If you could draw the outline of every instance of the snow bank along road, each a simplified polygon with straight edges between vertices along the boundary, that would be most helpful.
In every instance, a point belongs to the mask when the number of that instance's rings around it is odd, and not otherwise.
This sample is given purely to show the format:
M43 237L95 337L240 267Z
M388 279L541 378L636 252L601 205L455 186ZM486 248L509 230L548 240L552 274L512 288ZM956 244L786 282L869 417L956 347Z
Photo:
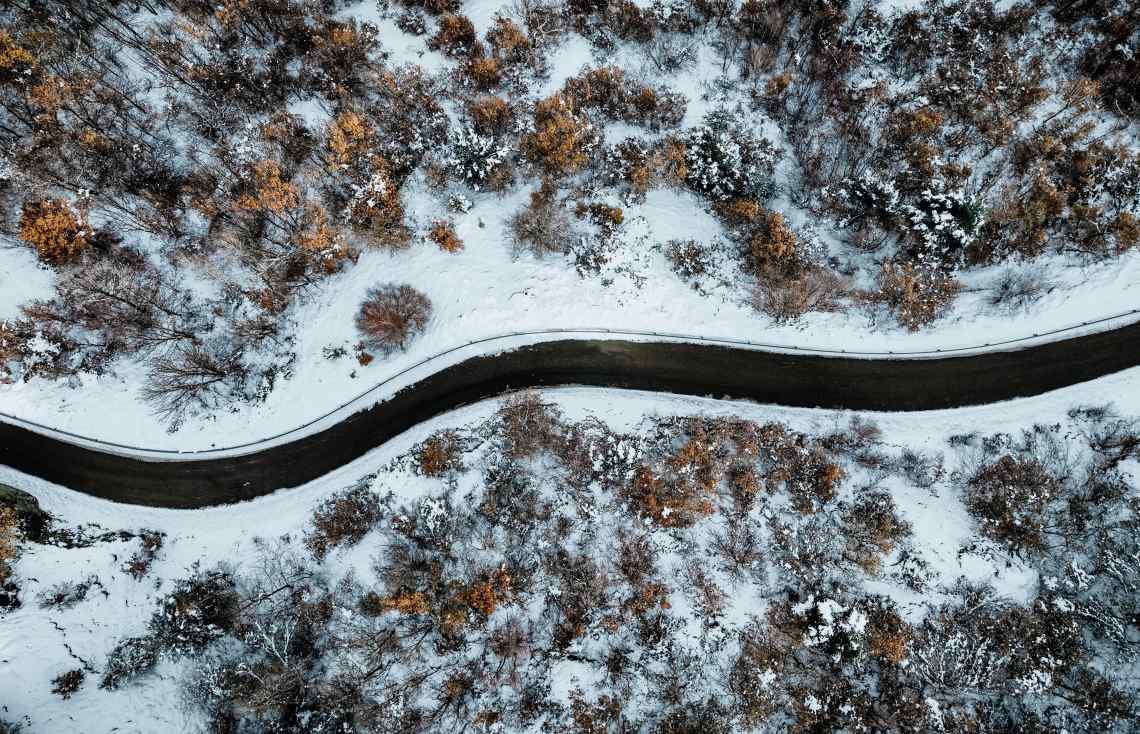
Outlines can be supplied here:
M519 388L564 385L611 387L744 399L789 406L888 411L915 411L974 405L1033 395L1111 374L1140 364L1140 325L1139 321L1113 330L1019 348L916 359L868 358L774 352L710 343L607 339L565 339L535 343L498 354L473 357L441 369L376 404L345 416L342 420L289 441L268 441L242 447L240 452L183 454L124 449L0 419L0 464L110 500L153 506L191 508L235 502L310 481L352 460L420 422L458 407Z

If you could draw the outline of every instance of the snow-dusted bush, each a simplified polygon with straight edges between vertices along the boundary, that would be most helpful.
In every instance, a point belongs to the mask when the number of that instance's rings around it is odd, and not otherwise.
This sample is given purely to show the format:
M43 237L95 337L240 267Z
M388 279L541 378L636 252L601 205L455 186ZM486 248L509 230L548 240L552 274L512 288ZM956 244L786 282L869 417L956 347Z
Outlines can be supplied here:
M857 295L867 303L885 305L902 325L913 332L935 320L947 310L961 289L961 283L943 269L909 262L899 263L885 260L877 277L877 291L860 291Z
M481 134L473 128L468 127L459 130L453 139L448 163L452 169L461 179L477 188L484 183L495 170L506 161L510 151L509 147L498 143L492 135Z
M553 175L566 175L576 172L586 165L590 151L598 145L599 137L598 131L574 106L573 101L562 94L555 94L536 103L533 115L534 131L523 137L522 147L529 157Z
M409 237L403 222L404 210L398 189L387 162L382 158L375 156L371 158L373 170L365 182L352 185L352 192L343 213L344 218L359 232L369 235L380 245L396 248L407 245Z
M1059 482L1037 460L1007 455L979 470L967 483L966 506L979 521L984 534L1007 543L1015 550L1029 550L1041 545L1044 539L1045 511L1051 501L1057 497L1061 489Z
M323 559L328 552L343 545L352 545L359 542L381 519L381 499L365 482L337 493L323 501L313 512L311 530L306 533L305 544L317 559Z
M512 215L507 223L516 249L529 251L538 256L554 253L566 252L571 247L571 226L568 216L557 200L557 191L552 181L545 178L540 187L531 193L529 205Z
M81 687L86 675L83 669L74 669L56 676L52 681L52 693L59 695L62 699L67 700Z
M665 255L669 262L673 271L684 280L692 281L706 274L712 266L712 260L707 246L695 240L671 240L665 244Z
M939 192L927 187L911 201L900 205L898 212L905 235L911 242L910 247L913 257L920 262L935 266L957 266L962 264L969 248L979 235L982 223L982 212L976 202L961 192Z
M988 298L991 305L1009 312L1013 312L1024 308L1040 299L1052 286L1040 269L1012 266L1005 269L992 287L992 291Z
M807 267L794 276L783 278L762 278L753 292L752 304L754 308L781 323L792 322L810 312L836 311L839 307L841 298L847 293L847 285L841 277L820 267Z
M504 401L498 412L499 419L507 453L516 458L523 458L531 456L542 450L552 450L558 446L562 438L561 415L557 408L543 401L541 394L534 391L523 391L514 394Z
M152 669L158 663L160 652L157 642L152 636L126 638L117 643L108 656L103 668L100 688L111 690L118 688L125 682Z
M983 222L982 210L975 200L960 191L946 191L936 180L913 196L901 193L893 182L868 172L860 177L845 181L833 191L839 198L840 226L861 228L873 224L900 237L902 246L912 259L931 267L956 267L963 264L970 248L978 239Z
M716 201L742 197L763 200L774 195L776 188L772 177L777 159L777 151L768 140L755 138L734 124L729 114L718 112L709 115L703 124L687 131L682 139L685 146L685 161L688 169L687 181L693 189Z

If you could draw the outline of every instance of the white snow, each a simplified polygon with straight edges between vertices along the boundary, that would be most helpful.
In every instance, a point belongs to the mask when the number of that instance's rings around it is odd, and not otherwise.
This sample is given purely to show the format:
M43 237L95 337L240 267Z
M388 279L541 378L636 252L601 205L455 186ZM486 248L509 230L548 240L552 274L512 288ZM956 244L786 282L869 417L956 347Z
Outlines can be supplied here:
M384 464L441 428L471 423L489 416L498 407L496 401L486 401L428 421L349 465L305 486L231 506L185 511L126 506L100 500L0 467L0 482L28 490L65 525L94 523L108 530L148 528L166 533L165 545L146 580L136 582L118 569L135 546L130 542L103 543L82 551L30 545L16 565L25 606L1 619L0 634L0 703L9 719L30 718L32 731L46 733L72 731L80 720L86 732L133 731L183 731L193 727L196 719L177 705L176 665L163 664L156 675L112 693L100 690L93 676L72 699L63 703L49 691L52 677L78 666L63 644L98 668L118 637L141 632L156 600L175 578L184 577L195 562L206 568L222 560L239 564L253 559L257 540L300 533L312 508L326 496ZM1123 415L1140 415L1140 367L1037 397L974 408L916 413L863 413L882 427L884 443L928 451L943 450L947 436L977 429L1012 432L1036 422L1061 421L1070 407L1113 401ZM1002 561L973 556L965 563L955 557L962 539L971 535L966 514L952 489L937 484L932 492L888 486L906 519L913 524L915 544L942 579L989 580L1002 594L1024 602L1037 587L1036 574ZM821 432L845 425L851 414L844 412L789 408L629 391L567 388L545 391L572 421L595 415L616 430L629 430L647 415L694 414L735 415L754 420L779 420L800 431ZM62 581L77 581L96 573L109 595L105 597L96 589L70 611L40 611L33 601L38 592ZM379 481L377 489L391 489L410 505L436 486L432 480L401 473L398 484ZM367 539L358 546L332 555L332 568L365 567L372 550ZM911 598L895 586L867 587L893 595L910 614L919 614L935 597ZM836 619L855 628L860 621L840 615Z

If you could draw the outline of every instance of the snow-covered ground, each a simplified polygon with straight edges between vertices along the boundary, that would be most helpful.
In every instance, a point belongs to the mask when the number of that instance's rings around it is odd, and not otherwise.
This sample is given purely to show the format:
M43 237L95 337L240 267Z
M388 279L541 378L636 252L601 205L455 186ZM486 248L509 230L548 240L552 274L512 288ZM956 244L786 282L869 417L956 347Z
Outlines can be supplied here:
M297 538L317 502L389 462L438 429L472 423L492 415L498 402L488 401L431 420L316 482L238 505L191 511L179 511L123 506L82 495L0 467L0 482L29 491L64 525L97 525L106 530L157 530L166 533L165 544L148 577L136 582L120 569L138 541L99 543L85 550L29 545L16 566L25 605L0 621L0 715L10 720L28 720L32 732L151 732L192 730L196 715L178 706L178 664L162 663L154 675L112 692L100 690L92 677L72 699L62 702L49 691L52 677L80 665L72 654L98 668L118 638L142 632L158 598L169 591L169 582L221 561L248 563L256 556L256 539L270 540L288 533ZM1140 367L1098 380L1032 398L975 408L919 413L864 414L881 427L885 444L933 452L945 452L947 436L979 430L1016 432L1035 423L1064 422L1066 411L1078 405L1102 404L1111 398L1121 415L1140 415ZM1034 572L1005 556L959 555L957 551L976 531L956 491L943 482L928 491L886 481L903 518L913 524L915 545L941 579L965 578L991 581L1000 592L1020 602L1033 595L1038 581ZM798 409L625 391L568 388L544 392L572 421L595 415L617 430L631 428L647 415L735 415L755 421L779 421L813 434L845 426L851 416L846 412ZM96 574L103 585L70 610L40 610L33 601L37 593L59 582L80 580ZM403 471L380 475L377 490L392 490L408 501L438 486L438 482ZM360 545L332 554L328 567L334 575L354 566L360 573L376 550L367 538ZM918 598L895 586L870 581L877 592L893 595L903 610L918 615L930 599Z
M671 273L659 245L672 238L708 239L720 226L692 194L655 189L643 204L627 209L625 268L608 283L601 277L580 277L563 255L541 259L512 253L505 220L524 203L526 190L502 199L490 194L477 196L475 207L457 221L457 231L467 247L453 255L423 243L399 253L366 251L355 265L321 283L292 314L297 358L290 379L280 381L263 404L233 406L231 411L190 419L173 435L138 394L146 372L143 364L121 358L112 373L54 382L40 379L0 386L0 412L98 439L159 449L193 450L244 443L280 433L315 419L406 368L440 352L486 337L545 329L631 329L750 341L808 349L903 352L978 346L1127 313L1140 306L1140 253L1130 253L1118 260L1090 267L1058 260L1047 268L1056 287L1022 314L996 312L985 303L985 289L999 271L972 271L971 284L979 290L963 295L952 313L918 334L888 323L873 324L862 312L809 314L795 324L778 325L751 309L739 288L710 285L710 295L702 295ZM362 367L350 355L359 338L354 325L355 312L369 287L392 281L410 283L430 297L435 311L426 331L407 348ZM0 273L3 313L32 296L49 297L51 281L31 258L5 257L8 269ZM429 198L411 196L411 215L423 224L440 214L429 207ZM349 353L338 360L327 359L324 349L341 347Z
M469 212L457 215L447 210L418 174L404 186L403 196L411 226L420 235L411 249L394 253L366 250L359 261L301 296L287 315L295 361L262 403L237 403L187 419L176 433L166 433L166 424L140 397L147 365L129 356L117 359L105 375L81 374L69 380L0 383L0 413L98 439L158 449L187 451L249 443L308 423L427 358L472 341L511 333L548 329L598 329L658 331L806 349L904 352L981 346L1134 312L1140 307L1140 252L1133 250L1115 260L1092 264L1062 254L1043 257L1035 265L1049 282L1040 300L1015 314L995 308L987 301L1003 268L972 268L962 275L966 288L949 314L916 333L856 309L835 313L810 313L793 324L778 324L749 305L749 289L731 264L701 281L700 292L673 274L662 247L670 239L692 239L708 244L726 236L704 200L691 193L663 188L651 190L643 203L622 203L626 219L615 236L616 250L600 275L579 276L569 256L536 257L513 252L506 220L525 205L533 185L510 188L505 196L462 190L475 204ZM358 365L351 352L359 338L353 318L368 288L386 282L409 283L429 296L434 312L426 331L403 351L380 357L366 367ZM52 296L55 275L22 247L0 249L0 320L17 316L21 303ZM548 95L589 64L617 63L638 77L653 78L642 56L625 47L602 59L580 35L568 34L547 58L549 75L533 94ZM426 48L426 37L403 33L368 0L347 7L341 15L378 24L389 64L416 63L431 73L445 73L456 62ZM696 124L718 101L709 83L723 73L720 60L710 55L667 81L689 99L683 127ZM443 253L421 236L434 219L453 218L466 249L456 254ZM468 0L462 7L481 36L512 3L496 0ZM328 116L325 105L297 103L290 109L317 129ZM810 216L781 197L772 204L796 226L810 224ZM611 123L606 136L631 132L621 123ZM778 130L768 122L762 130L779 144ZM388 390L377 390L363 402L382 399ZM326 353L346 349L347 356L331 360ZM914 6L908 1L885 3L885 8ZM505 345L497 341L487 348L498 351Z

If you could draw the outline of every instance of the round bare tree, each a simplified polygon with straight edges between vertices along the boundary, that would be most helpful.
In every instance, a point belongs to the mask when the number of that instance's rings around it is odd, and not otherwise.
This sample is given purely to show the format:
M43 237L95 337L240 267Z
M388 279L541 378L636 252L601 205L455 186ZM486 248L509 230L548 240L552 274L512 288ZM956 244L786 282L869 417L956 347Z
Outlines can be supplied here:
M406 284L387 284L370 289L356 317L356 325L368 346L386 351L403 348L409 339L422 331L431 315L432 305L427 296Z

